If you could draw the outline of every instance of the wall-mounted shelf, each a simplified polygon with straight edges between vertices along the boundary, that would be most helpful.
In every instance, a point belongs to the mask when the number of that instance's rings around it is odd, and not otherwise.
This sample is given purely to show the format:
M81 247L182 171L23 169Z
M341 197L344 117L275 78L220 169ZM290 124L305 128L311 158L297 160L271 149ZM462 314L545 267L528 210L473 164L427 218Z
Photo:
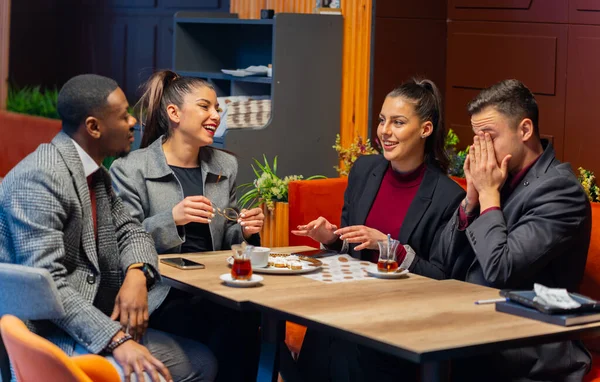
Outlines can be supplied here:
M216 80L224 80L242 82L272 84L272 77L260 76L256 76L238 77L218 72L204 72L182 71L177 72L183 76L201 77L202 78Z
M315 175L338 176L333 167L337 162L337 154L331 147L340 128L343 21L342 16L307 14L276 13L274 20L239 20L235 15L208 17L190 17L189 13L179 13L174 18L174 47L173 56L174 70L182 75L204 78L213 84L219 97L238 96L258 96L270 98L270 117L265 126L234 129L221 129L215 139L214 146L225 148L235 153L239 161L238 184L250 182L255 177L250 166L253 158L261 159L264 154L271 160L278 155L278 175ZM272 78L263 76L236 77L222 73L221 69L243 69L247 67L272 64Z

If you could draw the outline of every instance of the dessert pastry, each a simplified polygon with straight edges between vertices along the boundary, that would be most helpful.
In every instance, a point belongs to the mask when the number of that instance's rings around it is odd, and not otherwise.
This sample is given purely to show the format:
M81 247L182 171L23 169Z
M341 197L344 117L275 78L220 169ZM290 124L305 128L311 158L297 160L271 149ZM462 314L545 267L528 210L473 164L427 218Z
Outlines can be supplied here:
M272 256L269 256L268 259L268 265L269 267L274 266L274 265L276 258Z
M289 262L289 265L290 269L295 270L300 270L303 268L302 263L301 261L296 261L298 260Z
M285 268L287 267L287 263L285 259L281 258L275 258L274 263L274 267L279 268Z

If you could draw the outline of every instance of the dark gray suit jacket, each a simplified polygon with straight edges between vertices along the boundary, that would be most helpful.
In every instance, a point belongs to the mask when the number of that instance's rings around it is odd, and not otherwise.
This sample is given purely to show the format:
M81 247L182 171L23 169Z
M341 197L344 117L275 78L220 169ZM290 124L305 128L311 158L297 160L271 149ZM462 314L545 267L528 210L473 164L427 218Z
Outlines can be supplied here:
M413 272L433 278L442 279L453 276L452 265L445 262L450 257L438 252L448 249L440 245L437 239L465 195L464 190L455 182L433 165L427 164L423 180L408 210L397 239L400 243L410 245L417 255L409 268ZM360 156L351 169L345 194L341 222L342 227L354 225L364 225L369 212L378 192L389 163L383 156L379 155ZM355 245L351 245L349 253L354 257L370 260L370 254L365 250L362 254L354 250Z
M584 272L591 231L591 215L589 202L583 189L573 173L569 164L558 161L551 145L543 140L544 152L512 193L502 200L501 210L489 211L472 222L465 231L458 231L458 212L447 226L442 238L446 247L460 246L461 250L452 251L452 261L466 269L465 281L502 289L533 289L533 283L540 283L549 287L565 288L570 291L577 291ZM486 358L489 364L483 361L469 363L466 367L472 370L480 370L476 366L493 368L484 373L486 378L490 375L502 376L501 380L580 380L589 362L589 356L578 343L567 342L536 347L511 350ZM460 244L468 240L470 250L464 253L464 247Z
M101 180L95 187L97 206L97 224L98 244L96 244L89 191L81 160L70 138L61 132L48 144L41 145L9 172L0 185L0 262L19 264L47 269L54 279L66 314L65 318L49 321L31 321L27 324L38 334L52 341L68 354L72 354L76 341L93 353L100 353L122 326L110 318L115 298L121 286L127 268L132 264L140 262L148 263L157 270L157 258L153 242L141 225L132 218L120 200L112 190L110 176L104 168L99 168ZM150 291L149 304L151 311L159 304L154 294ZM16 293L2 290L0 293Z

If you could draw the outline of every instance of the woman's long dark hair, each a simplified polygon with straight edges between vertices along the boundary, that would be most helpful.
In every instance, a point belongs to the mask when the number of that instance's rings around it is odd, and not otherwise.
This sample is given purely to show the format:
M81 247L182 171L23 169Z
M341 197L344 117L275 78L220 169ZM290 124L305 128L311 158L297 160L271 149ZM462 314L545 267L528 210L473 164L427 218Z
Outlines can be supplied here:
M433 126L433 131L431 135L427 137L425 144L425 155L432 163L436 165L446 174L449 166L449 159L444 146L447 133L442 120L442 98L438 88L431 80L425 79L417 79L413 78L391 91L387 96L392 98L401 97L413 103L416 113L422 122L431 121Z
M144 148L148 146L162 135L168 138L170 134L169 123L169 118L167 114L167 105L172 104L182 107L184 96L194 90L200 87L207 87L214 90L213 86L205 80L194 77L183 77L170 70L164 70L156 72L152 75L143 87L143 94L135 107L138 118L143 127L142 141L140 147Z

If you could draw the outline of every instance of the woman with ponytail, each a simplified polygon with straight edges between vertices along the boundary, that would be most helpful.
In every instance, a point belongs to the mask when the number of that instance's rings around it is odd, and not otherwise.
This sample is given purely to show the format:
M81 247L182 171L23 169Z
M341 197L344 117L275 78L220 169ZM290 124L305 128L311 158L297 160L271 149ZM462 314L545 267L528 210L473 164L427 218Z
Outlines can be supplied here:
M439 90L432 81L412 79L388 93L380 112L377 137L384 155L360 156L350 170L341 219L341 228L335 226L322 217L298 227L291 233L310 237L324 246L363 260L378 262L378 241L387 239L389 234L392 240L399 243L397 253L399 267L436 279L459 277L464 267L454 265L445 252L449 250L437 245L437 239L465 196L463 189L447 176L449 160L444 149L444 142L447 133L442 122L442 102ZM314 331L308 331L298 361L298 367L305 380L321 381L374 380L381 381L398 380L401 371L403 380L416 380L416 375L409 375L417 369L408 363L382 353L322 335Z
M291 232L297 235L308 236L328 247L364 260L377 262L378 254L377 241L386 240L389 233L393 240L399 241L399 263L402 268L434 278L442 279L452 276L451 264L428 261L437 250L435 237L450 218L464 197L465 191L447 176L449 160L444 148L444 142L447 133L442 123L441 98L439 91L432 81L414 79L403 84L388 94L381 109L377 134L383 155L360 156L354 164L349 175L340 227L336 227L321 217Z
M244 241L254 245L260 245L259 232L263 224L264 216L260 208L239 211L238 220L221 211L231 208L237 211L236 190L237 160L232 154L210 147L220 122L219 107L215 90L210 83L196 77L182 77L169 70L156 72L146 83L142 97L136 106L143 129L141 148L114 162L110 169L115 190L134 217L140 221L153 238L158 253L185 253L224 250ZM226 358L227 352L236 351L235 343L250 346L251 350L238 349L244 356L250 355L249 362L258 361L252 359L252 351L256 346L258 332L256 318L242 319L238 313L223 308L204 300L195 300L193 305L189 296L160 284L151 293L159 293L164 301L150 319L150 326L194 338L207 344L216 355L220 365L218 380L242 380L256 375L257 365L250 365L251 371L223 365L238 357ZM226 337L231 335L248 336L246 341L239 338L228 341Z

